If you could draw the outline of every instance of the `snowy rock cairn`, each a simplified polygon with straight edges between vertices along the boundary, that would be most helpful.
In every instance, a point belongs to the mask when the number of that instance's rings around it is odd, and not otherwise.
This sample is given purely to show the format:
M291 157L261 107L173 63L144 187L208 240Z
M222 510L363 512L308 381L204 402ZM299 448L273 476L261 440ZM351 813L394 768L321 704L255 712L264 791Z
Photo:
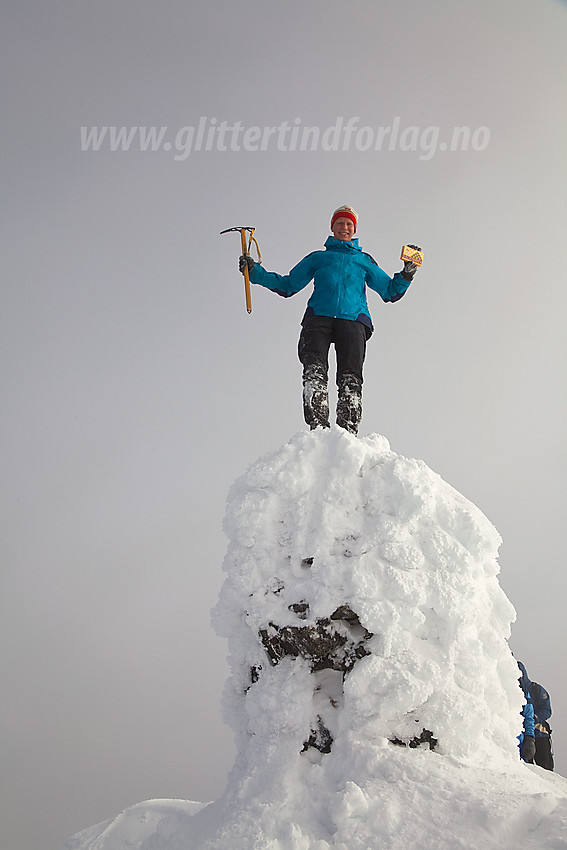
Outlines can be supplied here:
M399 761L418 748L425 751L413 768L446 756L481 765L518 760L517 740L522 702L516 663L506 642L516 613L497 582L499 533L479 510L421 462L392 453L386 439L376 434L357 439L339 428L296 435L285 447L255 463L231 488L224 524L230 542L223 567L227 574L213 616L214 629L229 640L231 671L224 698L225 717L236 735L237 758L224 799L241 808L250 807L250 821L260 828L263 818L274 818L273 806L278 807L288 835L304 833L301 823L321 822L321 847L327 847L329 829L334 835L344 811L364 813L368 808L368 791L379 776L395 783ZM342 808L325 812L326 789L343 789ZM315 848L313 829L304 847Z
M533 850L567 847L567 780L521 762L517 747L522 701L517 665L507 644L515 612L497 582L499 535L483 513L421 462L396 455L381 435L357 438L335 427L296 435L286 446L255 463L230 489L224 526L230 542L224 562L225 578L212 618L216 631L228 639L231 671L223 699L224 714L235 733L237 756L223 796L208 805L184 801L147 801L70 839L63 850L343 850Z

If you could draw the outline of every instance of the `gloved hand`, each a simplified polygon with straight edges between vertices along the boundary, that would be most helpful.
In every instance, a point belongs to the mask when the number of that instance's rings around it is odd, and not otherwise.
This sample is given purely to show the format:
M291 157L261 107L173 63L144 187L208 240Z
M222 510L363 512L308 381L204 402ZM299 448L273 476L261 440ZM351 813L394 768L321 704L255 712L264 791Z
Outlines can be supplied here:
M522 759L528 763L533 763L533 759L535 755L536 750L535 741L534 737L529 735L525 735L522 743L521 750Z
M404 267L401 273L403 277L407 280L411 281L416 272L418 267L416 264L409 261L404 261ZM415 245L407 243L409 247L415 250L421 251L421 248Z
M250 255L241 255L239 259L239 270L243 275L246 267L251 271L255 264L255 262Z

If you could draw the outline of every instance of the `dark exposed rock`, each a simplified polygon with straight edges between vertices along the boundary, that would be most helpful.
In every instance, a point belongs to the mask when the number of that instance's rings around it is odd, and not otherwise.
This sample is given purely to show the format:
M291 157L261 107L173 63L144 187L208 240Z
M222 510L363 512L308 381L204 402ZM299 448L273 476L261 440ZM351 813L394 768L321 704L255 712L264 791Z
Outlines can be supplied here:
M351 624L361 625L357 614L353 612L349 605L345 604L338 607L330 616L330 620L343 620Z
M297 614L300 619L306 619L308 615L309 609L309 604L304 601L287 606L290 610Z
M434 750L438 742L438 739L434 738L431 731L423 729L419 737L415 736L411 739L407 741L402 740L398 738L390 739L390 743L400 746L408 746L411 748L416 748L425 743L429 743L429 749Z
M313 672L325 669L341 670L345 673L350 671L358 659L370 654L364 643L372 635L364 630L361 637L352 634L349 626L328 618L320 618L313 625L299 626L279 626L270 622L268 628L259 630L259 636L272 664L276 665L283 657L303 657L309 661Z
M311 747L316 749L325 754L331 752L333 737L325 725L320 715L317 715L317 728L310 730L310 735L307 741L305 741L301 752L305 752Z

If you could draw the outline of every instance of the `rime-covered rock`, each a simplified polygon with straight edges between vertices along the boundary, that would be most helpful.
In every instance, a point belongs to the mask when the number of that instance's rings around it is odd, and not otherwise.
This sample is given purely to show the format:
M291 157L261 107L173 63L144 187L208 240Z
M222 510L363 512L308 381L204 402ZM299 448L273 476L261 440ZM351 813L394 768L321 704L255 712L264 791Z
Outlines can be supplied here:
M280 676L298 677L292 702L302 701L302 714L309 714L307 703L314 700L310 726L300 730L301 714L294 715L302 742L319 721L323 691L331 686L334 712L324 706L343 748L366 737L370 746L381 747L384 742L412 742L428 730L439 754L483 760L497 756L515 758L521 696L517 684L517 668L507 644L514 613L497 580L500 536L482 512L422 463L393 453L385 439L376 435L358 439L337 428L299 434L279 451L258 461L232 486L224 525L230 540L224 566L227 574L214 615L215 628L229 640L232 670L227 697L227 716L244 750L250 735L266 725L264 690L278 686L262 682L268 667L274 667L287 657L298 669ZM270 710L270 725L292 726L286 707ZM322 686L315 674L327 670L342 671L342 682ZM270 682L278 682L278 670L272 669Z
M70 840L65 850L329 850L432 850L482 847L486 850L538 850L567 846L567 782L561 777L520 762L517 746L522 702L517 666L507 643L515 613L498 582L499 535L483 513L421 462L394 454L385 438L373 435L358 439L340 428L298 434L279 450L259 460L233 484L227 503L225 529L229 539L224 565L226 575L212 619L216 631L227 638L231 670L223 698L224 715L235 732L237 756L222 798L198 810L198 804L151 801Z

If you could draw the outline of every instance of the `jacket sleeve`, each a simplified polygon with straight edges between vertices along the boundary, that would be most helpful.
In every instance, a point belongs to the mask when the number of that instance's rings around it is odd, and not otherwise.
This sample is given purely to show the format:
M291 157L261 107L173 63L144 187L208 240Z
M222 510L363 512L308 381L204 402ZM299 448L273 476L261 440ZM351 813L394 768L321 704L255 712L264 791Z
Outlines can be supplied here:
M366 283L370 288L378 293L385 302L395 302L401 299L407 290L411 282L405 279L399 271L391 278L382 270L370 255L368 255L370 262L366 278Z
M524 706L523 711L523 715L524 719L523 724L524 730L524 734L530 736L535 737L535 732L534 709L530 700Z
M250 272L250 279L252 283L261 285L283 297L290 297L305 288L313 278L317 267L316 258L318 252L313 252L304 258L286 275L281 275L275 272L268 272L257 262Z

